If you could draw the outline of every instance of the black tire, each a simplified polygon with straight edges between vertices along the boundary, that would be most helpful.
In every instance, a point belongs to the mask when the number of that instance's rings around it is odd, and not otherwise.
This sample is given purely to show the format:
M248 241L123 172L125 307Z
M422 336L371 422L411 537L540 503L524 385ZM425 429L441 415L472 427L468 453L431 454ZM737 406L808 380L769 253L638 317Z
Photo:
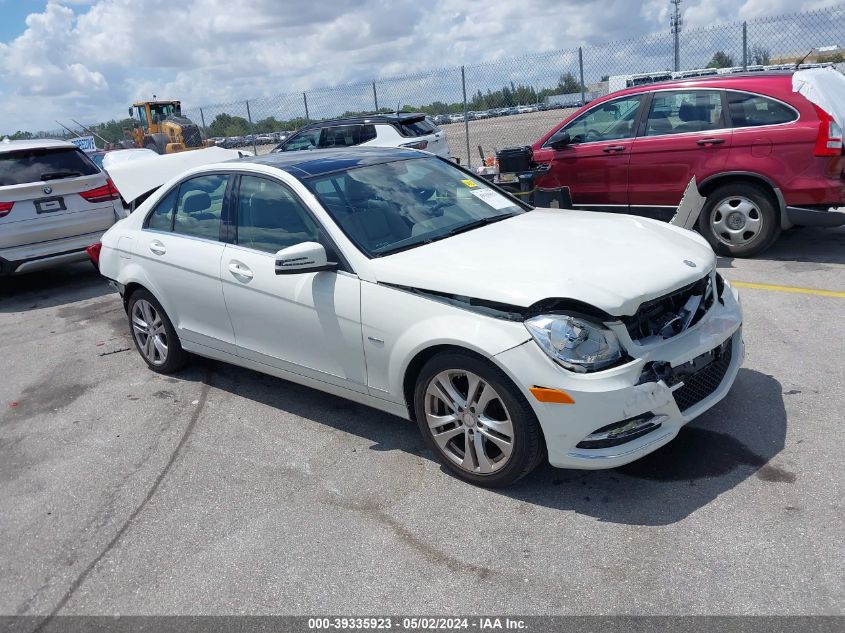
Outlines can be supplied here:
M417 422L426 444L432 451L442 465L459 478L470 483L485 487L504 487L514 483L529 473L545 459L545 446L540 427L535 414L529 403L509 377L491 363L472 354L459 351L439 353L426 362L417 378L414 394L414 409ZM470 372L478 377L495 390L497 398L510 422L513 432L511 454L497 470L485 474L475 473L464 469L451 459L435 440L426 417L426 392L435 377L451 370ZM462 423L455 423L454 429L465 428L456 439L466 442L466 426ZM486 443L487 448L498 450L493 443ZM475 420L476 432L483 427ZM492 406L499 407L494 400ZM480 438L485 444L488 440Z
M158 373L167 374L175 372L183 368L189 359L189 354L183 350L181 343L169 318L160 304L150 292L141 288L132 293L127 303L127 310L130 334L138 352L149 368ZM145 301L153 307L160 319L166 335L167 352L163 363L152 362L142 348L133 321L133 313L139 301Z
M709 194L699 217L698 226L700 232L718 254L735 257L750 257L761 253L774 243L781 233L780 216L773 194L763 186L745 182L733 182L719 186ZM731 217L736 217L739 229L734 231L720 230L718 222L729 222ZM747 219L759 219L759 225L752 230L739 232L746 224ZM753 207L751 211L739 212L749 204ZM728 239L733 234L733 240ZM734 207L737 211L731 212Z

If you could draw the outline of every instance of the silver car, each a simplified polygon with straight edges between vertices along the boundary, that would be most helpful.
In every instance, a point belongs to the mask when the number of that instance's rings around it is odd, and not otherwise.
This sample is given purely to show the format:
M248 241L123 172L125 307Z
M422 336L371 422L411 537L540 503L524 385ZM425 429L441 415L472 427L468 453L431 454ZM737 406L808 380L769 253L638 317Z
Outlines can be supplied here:
M86 248L99 240L100 236L118 219L125 216L119 194L105 173L76 146L66 141L42 139L15 141L5 139L0 142L0 276L31 271L87 258Z

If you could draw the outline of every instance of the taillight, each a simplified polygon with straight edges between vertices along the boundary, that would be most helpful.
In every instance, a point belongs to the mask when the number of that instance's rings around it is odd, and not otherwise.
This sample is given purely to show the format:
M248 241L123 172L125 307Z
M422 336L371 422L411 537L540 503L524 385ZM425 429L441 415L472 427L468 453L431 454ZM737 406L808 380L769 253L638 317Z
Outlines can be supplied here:
M0 218L4 217L10 213L15 202L0 202Z
M843 150L843 133L840 127L827 112L814 105L814 107L820 120L819 129L814 152L816 156L838 156L842 154Z
M107 178L107 184L78 194L90 202L103 202L115 200L119 198L119 195L115 187L110 178Z
M86 251L91 261L99 268L99 261L102 244L99 242L93 244L86 248Z
M403 144L402 147L413 149L421 150L425 150L428 146L428 142L426 139L421 141L413 142L411 143Z

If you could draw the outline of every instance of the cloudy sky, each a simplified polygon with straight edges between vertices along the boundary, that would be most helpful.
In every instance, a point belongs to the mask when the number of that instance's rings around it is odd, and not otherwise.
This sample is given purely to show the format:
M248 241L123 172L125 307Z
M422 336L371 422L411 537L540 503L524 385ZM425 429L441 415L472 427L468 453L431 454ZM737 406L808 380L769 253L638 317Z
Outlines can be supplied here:
M305 90L488 61L632 38L669 30L669 0L241 0L0 0L0 133L22 129L55 129L55 118L67 122L70 117L90 122L123 117L132 100L152 96L180 98L187 107ZM837 5L836 0L684 0L682 5L687 30L729 21ZM661 57L668 40L658 39ZM518 67L506 76L519 76Z

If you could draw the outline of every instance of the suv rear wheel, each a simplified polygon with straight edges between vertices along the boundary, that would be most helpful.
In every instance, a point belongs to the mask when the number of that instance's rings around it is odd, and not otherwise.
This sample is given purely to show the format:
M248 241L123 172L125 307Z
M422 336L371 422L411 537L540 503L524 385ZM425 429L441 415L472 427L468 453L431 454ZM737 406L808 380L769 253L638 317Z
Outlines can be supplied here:
M723 184L710 193L699 218L698 228L717 253L735 257L748 257L761 253L775 241L780 233L780 224L779 217L772 195L761 186L744 182Z

